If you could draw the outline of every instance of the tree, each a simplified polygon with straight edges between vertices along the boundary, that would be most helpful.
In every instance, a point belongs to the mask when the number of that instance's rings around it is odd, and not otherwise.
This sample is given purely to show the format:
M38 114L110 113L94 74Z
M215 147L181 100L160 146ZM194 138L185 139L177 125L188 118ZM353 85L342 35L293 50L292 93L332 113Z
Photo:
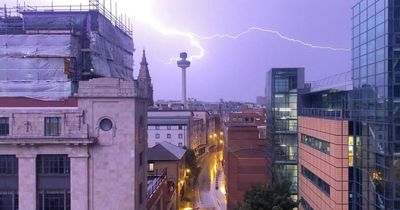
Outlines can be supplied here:
M186 152L185 161L186 166L189 170L190 168L190 173L194 180L195 181L196 181L198 176L200 172L200 167L198 167L198 161L194 151L192 149L188 149Z
M291 210L299 205L298 203L293 201L290 196L290 190L291 182L273 182L275 183L257 185L246 191L243 205L239 205L237 209L240 210Z

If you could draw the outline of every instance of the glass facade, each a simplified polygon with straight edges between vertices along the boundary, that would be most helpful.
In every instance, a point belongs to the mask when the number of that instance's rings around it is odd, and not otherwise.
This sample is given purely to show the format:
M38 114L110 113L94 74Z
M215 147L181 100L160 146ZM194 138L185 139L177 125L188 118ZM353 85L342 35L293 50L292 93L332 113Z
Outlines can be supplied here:
M400 98L400 0L362 0L353 7L352 68L354 90L349 93L349 103L351 126L351 134L354 138L352 151L354 156L353 165L350 169L350 209L400 209Z
M271 164L271 168L273 172L273 177L277 178L278 177L289 181L292 183L291 190L294 196L297 194L297 113L299 104L298 101L298 90L304 87L304 68L272 68L267 75L267 86L266 90L267 106L267 118L268 122L267 129L268 154L268 159Z

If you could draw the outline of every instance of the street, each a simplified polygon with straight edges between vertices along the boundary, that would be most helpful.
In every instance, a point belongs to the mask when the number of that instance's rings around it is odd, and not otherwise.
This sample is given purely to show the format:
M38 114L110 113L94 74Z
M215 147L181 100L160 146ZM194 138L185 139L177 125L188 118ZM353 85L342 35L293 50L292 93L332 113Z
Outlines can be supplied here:
M205 209L226 210L225 186L224 177L221 162L223 156L221 151L212 151L200 160L201 171L199 175L198 182L196 190L196 209Z

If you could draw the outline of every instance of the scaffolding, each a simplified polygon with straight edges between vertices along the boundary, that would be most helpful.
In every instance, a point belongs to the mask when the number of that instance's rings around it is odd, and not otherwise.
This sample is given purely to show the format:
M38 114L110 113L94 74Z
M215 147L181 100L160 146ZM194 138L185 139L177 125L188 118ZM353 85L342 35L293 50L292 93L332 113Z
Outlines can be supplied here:
M115 12L112 11L112 0L110 0L110 5L109 10L105 5L105 0L101 3L97 0L88 0L88 4L70 5L52 5L54 4L48 5L34 6L26 5L25 2L21 5L17 3L17 5L12 7L8 7L5 3L2 7L0 4L0 28L4 27L4 21L22 20L22 14L28 12L32 13L33 12L39 13L40 12L67 12L71 13L76 12L85 12L92 11L97 12L102 15L107 19L115 26L121 30L128 35L132 37L133 33L133 25L129 17L122 14L118 14L117 2L115 2ZM10 24L10 29L19 29L21 25L16 25Z
M5 5L0 10L0 97L26 97L44 100L60 100L72 96L77 90L80 81L98 77L109 77L127 80L133 80L133 56L134 48L130 20L122 16L118 17L108 10L96 0L89 0L89 5L47 6L35 6L19 5L9 8Z

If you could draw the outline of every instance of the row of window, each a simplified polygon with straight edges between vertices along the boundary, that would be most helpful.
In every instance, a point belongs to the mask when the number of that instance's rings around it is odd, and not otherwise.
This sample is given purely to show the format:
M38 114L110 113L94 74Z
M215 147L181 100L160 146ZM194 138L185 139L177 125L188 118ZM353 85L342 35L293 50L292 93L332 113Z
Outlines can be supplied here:
M38 155L36 159L36 168L37 174L42 175L66 175L70 173L70 158L66 155ZM18 175L18 158L14 155L0 155L0 175Z
M167 134L166 137L167 139L171 139L172 137L172 135L171 134ZM155 134L155 138L158 139L160 139L160 134ZM178 134L178 138L181 139L183 138L183 134Z
M312 172L308 169L302 165L301 166L301 174L308 179L317 187L323 192L329 196L330 194L330 187L327 183Z
M155 128L156 130L160 130L160 125L156 125ZM172 128L172 126L166 126L167 130L171 130ZM178 128L180 130L184 129L183 128L183 126L179 125Z
M47 136L60 136L61 132L61 118L59 117L45 117L44 120L44 135ZM0 117L0 136L5 136L9 135L9 118L7 117Z
M40 210L71 210L70 199L70 190L40 190L38 193L38 198L37 202ZM0 210L18 210L18 192L14 191L0 191Z
M301 141L302 143L307 145L324 153L329 154L330 154L330 143L314 137L308 135L302 134L301 135Z

